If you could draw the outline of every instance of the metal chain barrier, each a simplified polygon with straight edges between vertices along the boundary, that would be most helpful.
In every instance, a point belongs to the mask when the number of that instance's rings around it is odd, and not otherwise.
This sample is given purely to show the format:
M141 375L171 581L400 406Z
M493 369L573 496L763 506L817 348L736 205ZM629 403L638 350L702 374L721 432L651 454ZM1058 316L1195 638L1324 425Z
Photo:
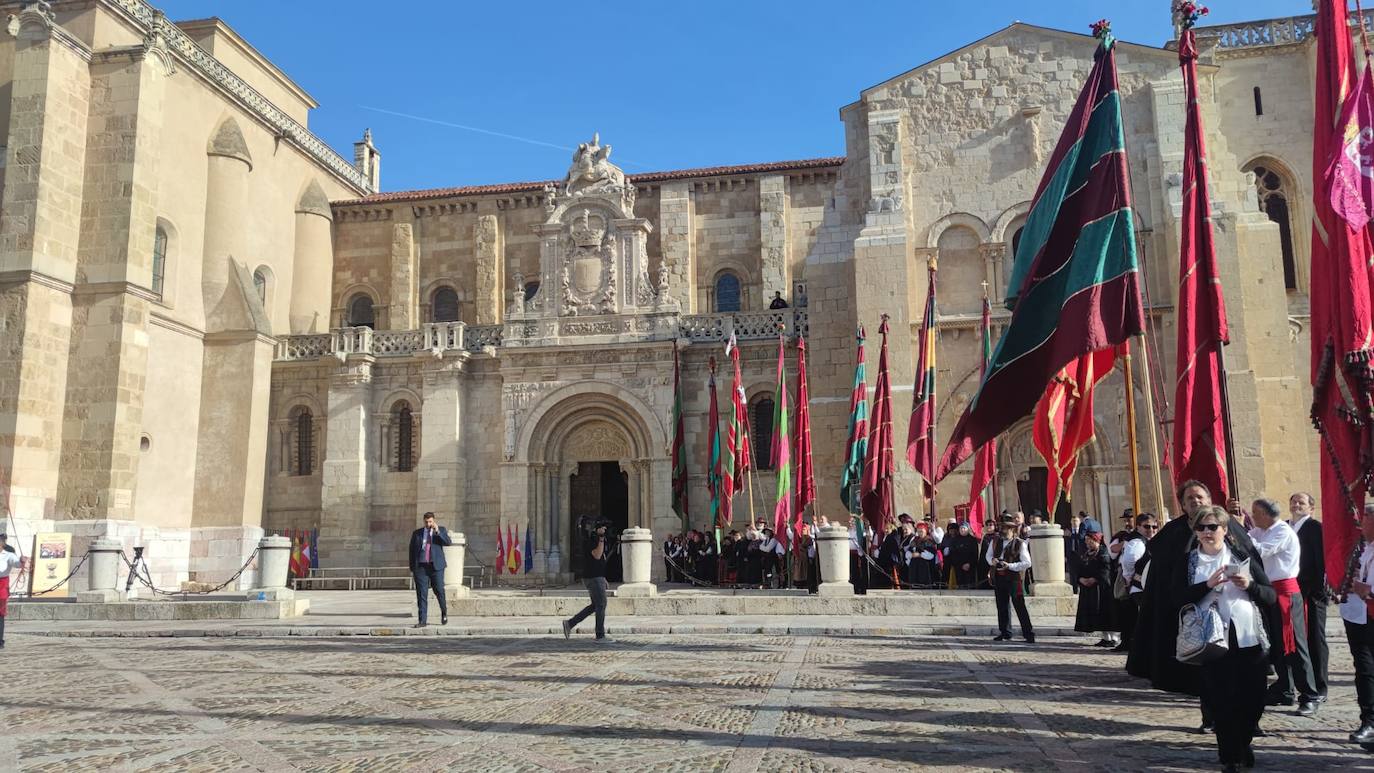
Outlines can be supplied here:
M702 587L727 587L719 583L710 582L697 577L693 574L689 572L670 556L665 553L664 557L671 567L675 569L682 576L688 580L691 585Z
M88 550L70 571L68 575L51 587L41 591L35 591L29 594L30 598L53 592L67 583L87 561L91 554Z
M245 572L258 556L261 546L255 548L243 565L226 581L211 589L200 591L178 590L171 591L158 588L153 584L149 575L146 562L140 562L141 573L135 569L134 565L122 551L120 555L127 567L134 575L137 580L156 595L167 596L176 596L207 595L219 592L233 583Z

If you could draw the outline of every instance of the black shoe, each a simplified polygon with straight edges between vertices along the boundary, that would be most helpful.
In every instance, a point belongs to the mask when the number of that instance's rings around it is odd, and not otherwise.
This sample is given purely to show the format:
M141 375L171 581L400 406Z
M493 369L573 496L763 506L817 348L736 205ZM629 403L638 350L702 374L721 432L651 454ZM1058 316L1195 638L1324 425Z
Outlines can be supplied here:
M1113 642L1107 639L1102 639L1093 645L1094 647L1107 648L1114 647L1115 645Z
M1242 767L1246 769L1250 769L1254 768L1256 764L1253 749L1246 749L1244 760L1242 763Z
M1229 763L1224 765L1222 769L1223 773L1239 773L1240 767L1235 763Z
M1033 644L1037 641L1034 635L1035 634L1025 635L1024 639L1025 643Z
M1266 697L1265 706L1290 707L1295 705L1295 699L1275 694L1271 694Z
M1214 725L1209 722L1203 722L1196 731L1199 734L1208 734L1214 732Z
M1352 743L1357 743L1361 744L1374 742L1374 722L1366 721L1356 730L1349 734L1349 741Z
M441 625L447 625L448 621L448 618L446 614L445 614L441 616Z
M1253 736L1257 738L1268 737L1267 733L1262 727L1256 726Z
M1305 700L1300 703L1297 712L1298 716L1309 717L1314 716L1317 712L1317 703Z
M1008 641L1012 639L1011 635L1007 634L999 634L993 637L993 641Z
M423 622L421 622L417 624L412 627L418 629L428 627L427 623Z

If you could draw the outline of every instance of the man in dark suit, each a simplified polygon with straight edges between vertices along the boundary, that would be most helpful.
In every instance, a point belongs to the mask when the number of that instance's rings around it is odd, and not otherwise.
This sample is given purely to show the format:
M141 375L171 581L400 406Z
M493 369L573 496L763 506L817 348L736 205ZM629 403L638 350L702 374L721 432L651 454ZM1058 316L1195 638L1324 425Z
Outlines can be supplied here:
M417 628L427 627L427 597L432 587L441 612L441 624L447 624L447 613L444 580L444 571L447 565L442 548L452 544L446 529L437 525L434 513L426 512L423 517L424 526L413 532L409 547L409 567L413 576L417 596L418 620Z
M1325 628L1330 590L1327 580L1324 553L1322 524L1313 517L1315 503L1310 493L1300 492L1290 496L1291 527L1296 532L1300 547L1300 561L1297 579L1302 596L1306 603L1307 643L1319 703L1327 699L1328 651Z

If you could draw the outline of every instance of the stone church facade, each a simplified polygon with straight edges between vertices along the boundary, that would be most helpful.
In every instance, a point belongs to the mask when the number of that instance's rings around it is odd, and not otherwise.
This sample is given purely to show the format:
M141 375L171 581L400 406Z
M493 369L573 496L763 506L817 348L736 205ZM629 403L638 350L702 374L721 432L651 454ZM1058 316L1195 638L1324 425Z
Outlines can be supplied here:
M334 567L402 565L406 537L426 510L468 536L471 561L492 562L498 534L531 532L534 574L561 579L577 574L576 520L592 514L664 534L708 523L705 476L708 367L732 332L740 339L745 387L759 450L768 448L779 328L787 338L789 379L795 390L796 336L807 338L819 514L841 515L838 486L858 325L868 327L869 379L875 378L879 314L890 314L895 430L901 457L928 259L939 263L939 432L946 437L976 386L980 297L1003 295L1020 224L1096 48L1091 37L1018 23L866 90L839 111L846 141L843 157L625 175L601 137L589 138L552 181L378 193L379 155L367 136L346 163L304 129L310 98L218 21L171 25L141 0L76 0L17 8L17 35L0 43L0 81L12 82L0 241L0 358L0 482L21 523L158 543L152 559L168 578L213 580L265 530L319 528L322 562ZM1315 485L1316 438L1307 424L1306 202L1311 198L1311 18L1298 17L1199 30L1218 249L1234 334L1228 356L1242 494L1280 496ZM1171 401L1183 108L1176 52L1121 42L1118 52L1141 253L1149 290L1152 371L1135 367L1137 406L1152 391ZM1097 441L1085 451L1070 506L1106 516L1131 504L1121 372L1099 387ZM997 492L1003 506L1041 507L1044 471L1023 422L1002 439ZM692 509L687 525L669 507L674 353L681 359ZM1142 409L1138 422L1143 508L1172 504L1148 461L1167 450ZM774 472L761 469L735 503L736 521L771 512ZM942 519L969 496L967 468L942 483L935 504ZM899 464L898 508L920 512L918 478ZM728 402L729 368L721 368L721 399ZM168 109L193 98L201 110ZM791 306L769 309L776 292Z

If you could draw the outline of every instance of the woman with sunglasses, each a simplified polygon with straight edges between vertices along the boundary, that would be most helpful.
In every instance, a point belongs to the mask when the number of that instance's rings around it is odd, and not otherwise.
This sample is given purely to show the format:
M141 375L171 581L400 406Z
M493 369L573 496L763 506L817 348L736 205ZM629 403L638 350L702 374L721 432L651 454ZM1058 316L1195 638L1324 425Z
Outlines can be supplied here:
M1169 587L1175 608L1192 602L1202 611L1214 604L1227 631L1228 646L1224 656L1199 666L1202 704L1207 715L1214 724L1220 761L1227 772L1255 766L1251 744L1265 705L1266 667L1264 615L1278 600L1257 553L1231 534L1232 519L1223 508L1210 506L1199 509L1189 520L1194 534L1185 560L1178 563ZM1157 642L1157 646L1174 647L1174 643Z

